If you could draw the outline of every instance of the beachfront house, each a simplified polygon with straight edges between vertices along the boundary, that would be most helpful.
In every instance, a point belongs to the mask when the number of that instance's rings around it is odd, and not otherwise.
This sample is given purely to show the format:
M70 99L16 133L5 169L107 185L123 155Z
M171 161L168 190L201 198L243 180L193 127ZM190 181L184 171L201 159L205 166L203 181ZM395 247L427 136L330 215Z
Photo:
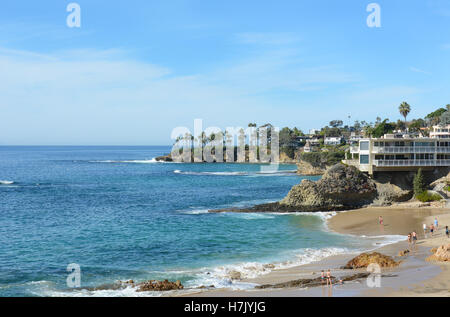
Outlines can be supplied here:
M409 134L404 132L400 133L386 134L380 138L362 138L354 145L350 146L350 154L351 158L343 161L346 164L356 166L360 171L367 172L372 175L378 171L414 171L420 168L427 170L431 170L437 167L450 167L450 125L444 127L438 126L433 127L429 137Z

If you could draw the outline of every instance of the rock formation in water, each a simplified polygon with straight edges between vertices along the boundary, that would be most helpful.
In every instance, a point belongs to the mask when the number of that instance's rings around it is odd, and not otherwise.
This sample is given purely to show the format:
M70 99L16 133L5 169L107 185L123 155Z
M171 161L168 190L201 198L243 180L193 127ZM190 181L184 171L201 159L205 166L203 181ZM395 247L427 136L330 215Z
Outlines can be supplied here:
M292 208L294 207L301 211L325 211L351 209L358 208L373 202L377 194L377 189L375 184L368 176L351 166L346 166L340 163L329 168L323 176L321 180L317 181L303 180L300 184L293 187L285 198L279 202L280 205Z
M170 154L168 155L160 156L155 158L156 161L161 162L171 162L173 161L171 156Z
M328 169L320 181L312 181L304 179L300 184L293 186L287 196L279 202L257 205L249 208L212 210L210 212L294 212L299 211L308 212L345 210L359 208L372 203L377 195L377 189L374 181L354 167L344 165L339 163Z

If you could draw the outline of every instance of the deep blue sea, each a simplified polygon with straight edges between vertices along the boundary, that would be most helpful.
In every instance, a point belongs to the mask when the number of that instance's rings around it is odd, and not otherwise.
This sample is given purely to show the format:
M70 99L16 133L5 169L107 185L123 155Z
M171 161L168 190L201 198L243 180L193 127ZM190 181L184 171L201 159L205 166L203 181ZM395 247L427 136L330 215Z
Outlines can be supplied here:
M126 296L155 294L136 293L134 289L106 291L70 290L66 284L68 264L75 263L81 267L81 287L94 287L120 280L179 279L188 287L211 285L245 289L253 285L229 280L230 271L237 270L246 278L271 271L265 264L274 264L276 268L308 263L333 254L367 249L374 245L374 238L362 239L328 232L324 220L330 213L303 214L209 214L206 210L235 206L247 206L282 199L292 187L303 179L293 173L296 165L280 165L278 171L267 170L267 166L252 164L204 164L158 163L152 158L170 152L170 147L2 147L0 149L0 296Z

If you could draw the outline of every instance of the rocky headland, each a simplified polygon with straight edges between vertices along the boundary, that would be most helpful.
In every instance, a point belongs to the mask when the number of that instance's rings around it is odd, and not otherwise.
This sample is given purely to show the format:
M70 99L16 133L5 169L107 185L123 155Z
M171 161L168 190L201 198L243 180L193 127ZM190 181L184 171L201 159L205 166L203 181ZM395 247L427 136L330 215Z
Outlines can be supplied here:
M372 203L377 196L377 188L375 182L354 167L341 164L336 164L327 170L320 181L313 181L305 179L299 184L294 186L283 200L273 203L257 205L249 208L212 210L210 212L292 212L301 211L305 212L326 211L345 210L359 208Z

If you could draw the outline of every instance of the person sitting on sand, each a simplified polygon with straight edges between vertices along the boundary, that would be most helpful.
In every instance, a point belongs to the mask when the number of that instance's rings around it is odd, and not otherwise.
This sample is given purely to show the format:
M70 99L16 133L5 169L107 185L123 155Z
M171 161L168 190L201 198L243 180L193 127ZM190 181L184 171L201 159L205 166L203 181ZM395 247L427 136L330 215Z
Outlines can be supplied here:
M332 286L331 273L329 269L328 270L326 274L326 278L327 286L330 285L328 286Z
M447 225L445 228L446 229L445 233L446 233L447 238L449 238L449 230Z

